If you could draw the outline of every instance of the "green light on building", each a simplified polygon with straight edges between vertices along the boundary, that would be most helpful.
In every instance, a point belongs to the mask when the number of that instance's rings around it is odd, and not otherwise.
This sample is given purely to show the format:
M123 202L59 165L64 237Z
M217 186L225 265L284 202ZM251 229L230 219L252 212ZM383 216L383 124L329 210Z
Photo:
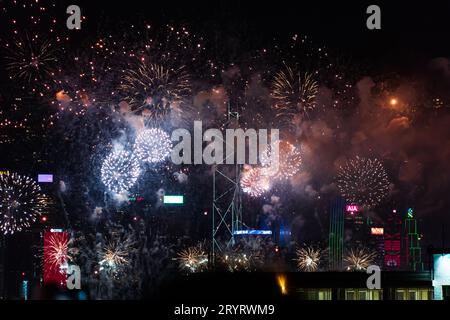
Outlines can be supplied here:
M408 208L407 212L408 218L413 218L413 209L412 208Z
M343 251L344 231L344 214L345 204L344 199L337 199L331 204L329 212L330 225L329 230L329 266L330 270L341 270L342 268Z
M408 261L411 271L423 271L422 252L420 242L420 237L417 226L417 221L414 217L413 210L412 208L408 208L407 213L407 217L404 222L406 236L407 236L408 257L409 261Z

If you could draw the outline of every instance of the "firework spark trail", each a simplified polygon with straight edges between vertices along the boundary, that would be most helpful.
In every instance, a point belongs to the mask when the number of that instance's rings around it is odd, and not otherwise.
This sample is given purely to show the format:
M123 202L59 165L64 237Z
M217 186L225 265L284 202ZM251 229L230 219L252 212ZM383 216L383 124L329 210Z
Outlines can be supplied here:
M300 171L303 160L302 155L300 148L298 148L286 141L282 140L278 142L278 150L279 154L276 158L277 164L272 163L271 148L270 144L263 152L260 160L263 167L263 173L268 176L276 180L281 181L289 179Z
M44 264L50 267L50 269L58 270L72 260L69 250L69 245L71 242L68 236L61 236L60 233L52 233L49 238L48 242L44 244L48 253L44 255L45 259Z
M99 263L100 267L99 271L103 271L117 273L124 267L130 264L130 259L129 259L131 248L133 243L129 237L125 241L115 240L109 241L102 249L100 255L100 259Z
M207 255L200 244L196 246L187 248L183 250L178 254L179 266L180 269L191 273L200 272L206 270L208 265L208 259Z
M161 162L165 160L169 155L172 147L172 143L168 134L164 131L160 129L156 128L149 128L141 131L138 135L136 139L134 147L135 153L138 159L144 162L155 163Z
M50 40L43 40L37 35L30 37L27 33L24 38L5 45L7 51L6 60L6 68L11 74L10 78L29 83L32 81L37 82L45 78L50 78L55 70L55 65L58 61L56 52Z
M222 259L222 263L226 266L227 270L231 272L240 271L250 271L251 267L251 258L247 253L243 252L228 252L223 254Z
M340 167L337 177L337 185L341 194L348 202L368 207L372 207L378 204L388 195L389 189L389 182L387 174L381 162L377 159L370 159L357 157L350 160L342 167Z
M127 151L114 151L106 157L101 168L101 177L102 181L109 191L120 194L121 193L128 192L130 188L134 185L138 178L141 171L139 163L135 156L131 153Z
M347 270L357 270L355 271L365 270L373 263L377 255L375 252L368 251L368 250L364 248L359 248L361 249L351 249L344 259L344 263L345 261L347 265Z
M307 247L296 249L296 259L294 259L297 263L298 269L302 271L313 272L318 270L321 259L321 250L312 247L308 246Z
M241 239L236 242L234 246L226 247L222 253L220 259L221 262L229 272L249 271L253 271L258 269L262 267L264 262L265 256L263 242L260 238L252 240L243 240Z
M240 184L243 192L248 194L252 197L258 197L262 195L266 192L270 190L270 180L268 176L264 174L261 168L255 167L243 172L241 176Z
M26 229L42 215L47 206L47 199L41 192L40 186L34 182L31 178L14 173L0 174L0 230L5 234L12 234Z
M132 69L126 69L119 90L125 94L125 100L130 106L132 112L151 120L163 121L173 113L176 115L182 114L182 105L187 96L191 93L190 77L184 67L173 68L162 65L150 63L140 63L136 70Z
M304 74L299 71L288 66L286 66L285 70L279 71L274 78L271 85L271 95L274 101L273 107L277 113L275 116L292 122L292 118L298 115L308 115L308 112L315 108L315 102L318 89L318 85L311 74L307 73Z

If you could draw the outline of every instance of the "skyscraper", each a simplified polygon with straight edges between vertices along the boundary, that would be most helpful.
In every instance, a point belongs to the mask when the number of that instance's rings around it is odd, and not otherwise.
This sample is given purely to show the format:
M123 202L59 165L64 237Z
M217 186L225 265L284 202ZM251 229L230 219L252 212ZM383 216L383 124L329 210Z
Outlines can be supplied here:
M422 254L420 244L420 235L418 234L417 223L414 212L412 208L408 208L406 214L404 222L404 238L406 242L404 245L406 254L406 263L411 271L423 271Z
M397 270L401 268L401 248L402 226L402 221L400 212L397 211L397 209L393 209L389 215L386 222L384 229L384 268L388 270Z
M332 202L329 209L329 218L330 222L329 233L329 266L330 270L341 270L342 268L343 251L344 241L344 217L345 203L342 198L338 198Z

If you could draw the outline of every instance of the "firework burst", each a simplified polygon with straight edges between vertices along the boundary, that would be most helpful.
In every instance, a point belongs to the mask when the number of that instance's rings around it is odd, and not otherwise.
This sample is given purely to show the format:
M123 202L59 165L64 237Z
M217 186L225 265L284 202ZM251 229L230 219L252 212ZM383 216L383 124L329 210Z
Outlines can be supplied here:
M179 266L180 269L191 273L200 272L206 270L208 265L208 259L207 255L200 244L196 246L187 248L183 250L178 254Z
M262 248L262 244L261 240L247 241L239 240L233 247L229 247L224 250L220 258L221 262L226 269L230 272L251 271L255 270L259 268L263 265L264 257L264 253Z
M57 50L53 48L51 41L47 40L43 40L40 36L36 35L30 37L27 33L24 38L6 44L5 46L7 53L5 58L6 62L6 68L10 74L10 78L29 83L39 81L45 78L50 78L54 72L56 64L58 60L56 54Z
M52 232L49 237L46 241L45 246L45 250L48 252L43 256L45 257L44 264L50 267L50 269L58 270L72 260L69 250L70 240L67 233L54 233Z
M132 153L125 151L115 151L106 157L101 168L101 179L102 181L109 191L116 193L121 193L128 192L137 180L141 171L139 162Z
M242 173L240 183L242 189L244 193L246 193L252 197L256 198L262 195L266 192L270 190L270 181L268 176L264 174L263 170L260 168L254 167Z
M302 156L301 150L290 143L286 141L282 140L278 142L278 157L274 157L276 163L272 163L272 146L268 146L266 150L263 151L260 161L263 166L263 171L265 175L267 175L276 180L286 180L290 178L299 172L303 161Z
M225 266L226 266L227 270L231 272L242 271L250 271L251 269L251 256L244 252L228 252L223 254L222 261Z
M337 177L337 185L341 194L348 202L361 205L361 206L372 207L378 204L388 195L389 187L389 182L387 174L381 162L377 159L369 159L358 157L350 160L342 167L340 167Z
M273 107L277 113L276 117L292 120L292 118L299 114L303 115L307 115L309 111L313 110L315 106L316 95L318 91L318 85L311 74L301 72L288 66L286 66L285 70L279 71L275 76L271 86L271 95L274 101L274 105Z
M15 173L0 174L0 230L5 234L11 234L19 232L28 227L39 218L47 207L47 199L41 192L39 185L29 177L19 175Z
M142 162L156 163L164 161L169 155L171 151L172 145L169 135L164 131L160 129L156 128L152 128L143 130L139 133L136 139L134 149L137 156Z
M179 116L182 112L182 104L191 91L190 78L184 67L177 68L173 68L163 65L148 63L140 63L136 70L132 69L127 69L124 74L119 90L125 95L125 100L129 105L132 112L136 114L144 116L146 119L155 121L165 120L170 116Z
M371 252L363 248L361 249L351 249L350 251L344 259L344 261L347 265L347 270L354 270L358 271L365 270L372 264L373 264L375 257L376 259L376 254L375 252Z
M113 240L107 243L102 249L100 253L100 260L99 264L100 266L99 271L104 271L108 273L116 273L120 271L124 267L130 264L130 258L129 260L131 246L132 244L131 240L128 237L125 241Z
M309 247L300 248L296 250L296 259L294 259L297 263L298 269L302 271L313 272L317 271L319 267L320 262L322 253L320 249L316 249L312 247L308 246Z

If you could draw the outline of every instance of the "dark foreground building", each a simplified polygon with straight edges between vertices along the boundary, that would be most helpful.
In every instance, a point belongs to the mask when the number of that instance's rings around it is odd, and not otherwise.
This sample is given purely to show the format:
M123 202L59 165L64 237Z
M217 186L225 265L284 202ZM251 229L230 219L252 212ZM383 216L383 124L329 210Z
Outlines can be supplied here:
M433 300L434 296L431 276L431 272L396 272L386 271L381 273L381 289L368 289L366 282L370 275L363 272L305 272L275 273L207 274L191 275L183 279L179 279L166 288L166 295L174 297L192 297L196 300L218 301L229 298L231 292L234 299L241 301L266 299L317 300Z

